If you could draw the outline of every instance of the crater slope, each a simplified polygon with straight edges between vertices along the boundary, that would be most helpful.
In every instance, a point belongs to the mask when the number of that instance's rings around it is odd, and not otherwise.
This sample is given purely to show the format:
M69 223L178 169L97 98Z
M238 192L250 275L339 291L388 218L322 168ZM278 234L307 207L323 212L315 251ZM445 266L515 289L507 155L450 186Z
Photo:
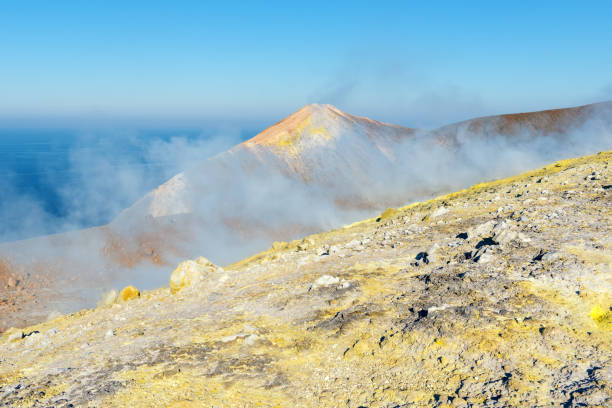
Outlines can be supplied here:
M271 249L221 269L200 260L181 264L173 277L173 290L165 288L139 294L129 289L122 300L109 299L106 305L65 316L21 330L11 329L0 338L0 404L17 407L120 406L314 406L383 407L611 406L612 400L612 230L612 171L612 151L563 161L510 178L476 185L468 189L404 207L388 209L375 218L291 242L276 242Z

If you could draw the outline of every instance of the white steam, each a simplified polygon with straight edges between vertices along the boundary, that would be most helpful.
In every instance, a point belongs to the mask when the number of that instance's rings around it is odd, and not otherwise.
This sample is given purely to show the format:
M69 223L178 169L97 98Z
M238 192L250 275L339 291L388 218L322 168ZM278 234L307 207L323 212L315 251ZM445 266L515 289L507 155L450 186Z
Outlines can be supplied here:
M181 197L191 210L188 214L170 214L159 218L145 217L149 202L144 199L114 220L109 229L120 238L119 252L141 256L129 265L105 256L110 244L107 233L90 232L86 241L80 233L70 234L61 242L39 239L19 245L11 244L0 249L0 256L8 252L22 259L34 258L60 266L54 270L58 277L77 276L81 283L72 285L71 291L95 291L132 284L144 289L165 285L174 265L183 259L204 256L218 264L228 264L268 247L274 241L295 239L307 234L338 227L375 214L387 207L403 205L470 186L475 183L515 174L556 160L612 149L612 113L607 106L579 127L566 132L545 134L528 128L513 135L473 133L466 127L457 127L455 144L441 144L435 132L421 131L392 145L392 158L366 143L355 147L354 140L370 140L348 131L337 141L302 158L311 178L307 180L289 171L291 164L259 149L255 154L240 149L209 158L238 141L236 136L199 141L176 138L169 141L147 141L147 161L159 163L165 180L184 168L188 188ZM82 150L73 153L72 164L78 175L76 183L62 191L62 195L69 203L69 216L60 220L48 216L35 199L14 194L9 181L4 181L0 212L20 221L9 224L10 228L29 228L41 230L75 228L93 220L108 220L142 196L152 187L149 182L152 172L140 166L130 166L121 161L122 152L109 149L109 153L102 156L95 154L100 149ZM152 261L159 254L164 263L157 265ZM90 298L83 305L96 303Z

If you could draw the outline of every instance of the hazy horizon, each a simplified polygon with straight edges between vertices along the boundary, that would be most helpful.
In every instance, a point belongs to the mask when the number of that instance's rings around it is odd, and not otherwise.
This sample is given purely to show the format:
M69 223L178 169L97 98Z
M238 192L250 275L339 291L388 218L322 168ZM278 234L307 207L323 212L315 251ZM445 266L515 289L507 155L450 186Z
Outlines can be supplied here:
M248 131L252 137L307 105L302 105L280 117L273 117L269 115L258 117L204 117L190 116L180 117L146 116L142 115L136 116L97 114L74 116L0 116L0 130L67 130L84 132L105 130L126 131L175 131L178 135L182 132L205 131L215 130L218 132L225 131L229 132ZM533 110L521 109L510 111L491 111L477 115L453 118L452 120L431 122L428 126L421 126L406 120L384 120L377 116L345 110L336 105L333 105L347 113L402 126L427 130L432 130L446 125L482 117L519 113L534 112L553 109L573 108L578 106L612 102L612 98L591 101L577 105L547 106Z
M262 129L312 102L332 104L347 112L406 126L430 128L473 117L574 106L612 99L612 47L601 39L612 38L612 7L606 2L590 2L586 7L567 2L542 2L531 4L475 2L457 4L452 1L423 6L390 1L383 7L373 7L367 2L310 2L306 4L269 3L265 5L203 4L187 0L176 5L162 2L33 2L0 5L0 47L4 56L0 69L0 125L74 126L80 124L118 126L149 123L173 127L214 122L251 123Z

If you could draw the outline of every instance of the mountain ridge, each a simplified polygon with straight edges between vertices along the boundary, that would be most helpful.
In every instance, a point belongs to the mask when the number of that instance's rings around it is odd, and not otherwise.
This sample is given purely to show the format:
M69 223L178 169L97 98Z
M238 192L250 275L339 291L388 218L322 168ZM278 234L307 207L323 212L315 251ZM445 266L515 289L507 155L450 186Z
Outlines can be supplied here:
M274 241L286 240L351 223L389 207L395 207L531 167L543 162L566 157L572 152L591 152L605 149L612 140L612 115L604 116L603 127L596 123L580 134L580 126L568 125L568 133L552 136L537 126L519 137L473 132L465 123L444 134L387 124L347 114L332 106L309 105L251 139L212 158L207 158L154 189L106 226L0 245L0 260L11 266L13 274L3 274L5 282L0 282L0 292L8 301L0 304L0 328L40 321L51 307L67 305L52 299L79 299L81 306L91 305L102 290L131 281L144 288L154 287L165 281L167 269L180 260L203 253L217 264L228 264L261 250ZM518 115L539 124L538 112ZM8 279L19 281L17 287L8 284ZM313 132L299 133L310 125ZM285 139L280 148L274 144ZM576 111L589 113L589 108Z
M519 134L525 137L536 137L550 135L559 136L584 124L598 110L609 110L608 127L612 129L612 101L583 105L578 107L479 117L429 130L403 127L345 113L332 105L324 104L309 104L251 138L209 160L217 160L241 154L246 151L254 156L243 158L247 163L244 167L252 167L262 163L270 162L279 167L280 171L287 175L298 174L303 181L315 180L321 182L313 168L312 161L320 167L328 165L315 156L308 156L309 151L333 146L341 141L349 125L359 125L362 138L358 138L355 134L351 134L352 138L343 142L358 144L368 141L392 163L395 159L394 147L410 138L420 137L423 143L432 143L442 146L459 146L464 138L485 137L489 135L501 135L508 138L515 138ZM184 175L178 175L178 179L168 181L169 185L155 190L155 196L159 199L158 204L163 201L176 202L178 191L187 187ZM154 206L156 216L184 212L187 207L183 204L178 204L179 211L161 210L162 204ZM170 193L171 198L167 199L161 193L166 190ZM368 146L360 148L367 150ZM351 166L351 162L344 165Z
M553 109L478 117L442 126L432 131L437 137L457 142L459 132L483 136L506 135L510 137L516 137L520 135L532 135L536 133L551 134L564 134L582 125L595 115L599 115L606 120L608 126L612 126L611 118L612 106L612 100L566 108Z

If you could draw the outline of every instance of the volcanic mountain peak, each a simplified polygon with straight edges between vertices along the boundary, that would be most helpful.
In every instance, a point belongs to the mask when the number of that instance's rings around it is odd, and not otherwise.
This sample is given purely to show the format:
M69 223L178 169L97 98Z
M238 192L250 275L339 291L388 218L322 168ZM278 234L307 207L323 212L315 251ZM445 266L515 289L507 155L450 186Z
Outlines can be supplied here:
M367 174L364 164L374 161L380 163L395 160L393 149L397 142L414 134L414 130L348 114L331 105L310 104L261 132L254 137L217 156L204 160L189 170L192 174L180 173L148 194L124 212L118 219L125 220L125 214L144 214L156 217L190 213L193 206L186 202L186 194L198 191L202 197L210 187L201 187L209 182L214 184L216 179L212 174L222 178L233 179L228 174L234 174L233 180L248 178L253 185L260 181L251 175L257 170L271 177L281 175L308 182L316 181L322 184L330 180L354 181L357 174ZM201 178L201 174L207 174L207 178ZM233 189L240 185L234 182ZM131 216L127 218L140 218Z
M251 147L255 145L285 148L290 148L295 146L304 136L308 136L319 141L325 141L333 138L327 127L346 115L336 108L331 105L310 104L306 106L284 119L271 126L243 144L244 146Z
M372 137L374 129L387 128L397 132L412 132L410 129L375 121L368 118L350 115L329 104L315 104L307 105L286 118L266 129L251 139L243 143L242 147L252 148L258 146L271 148L275 150L286 150L293 156L305 148L324 145L340 137L344 130L361 130L363 134Z

